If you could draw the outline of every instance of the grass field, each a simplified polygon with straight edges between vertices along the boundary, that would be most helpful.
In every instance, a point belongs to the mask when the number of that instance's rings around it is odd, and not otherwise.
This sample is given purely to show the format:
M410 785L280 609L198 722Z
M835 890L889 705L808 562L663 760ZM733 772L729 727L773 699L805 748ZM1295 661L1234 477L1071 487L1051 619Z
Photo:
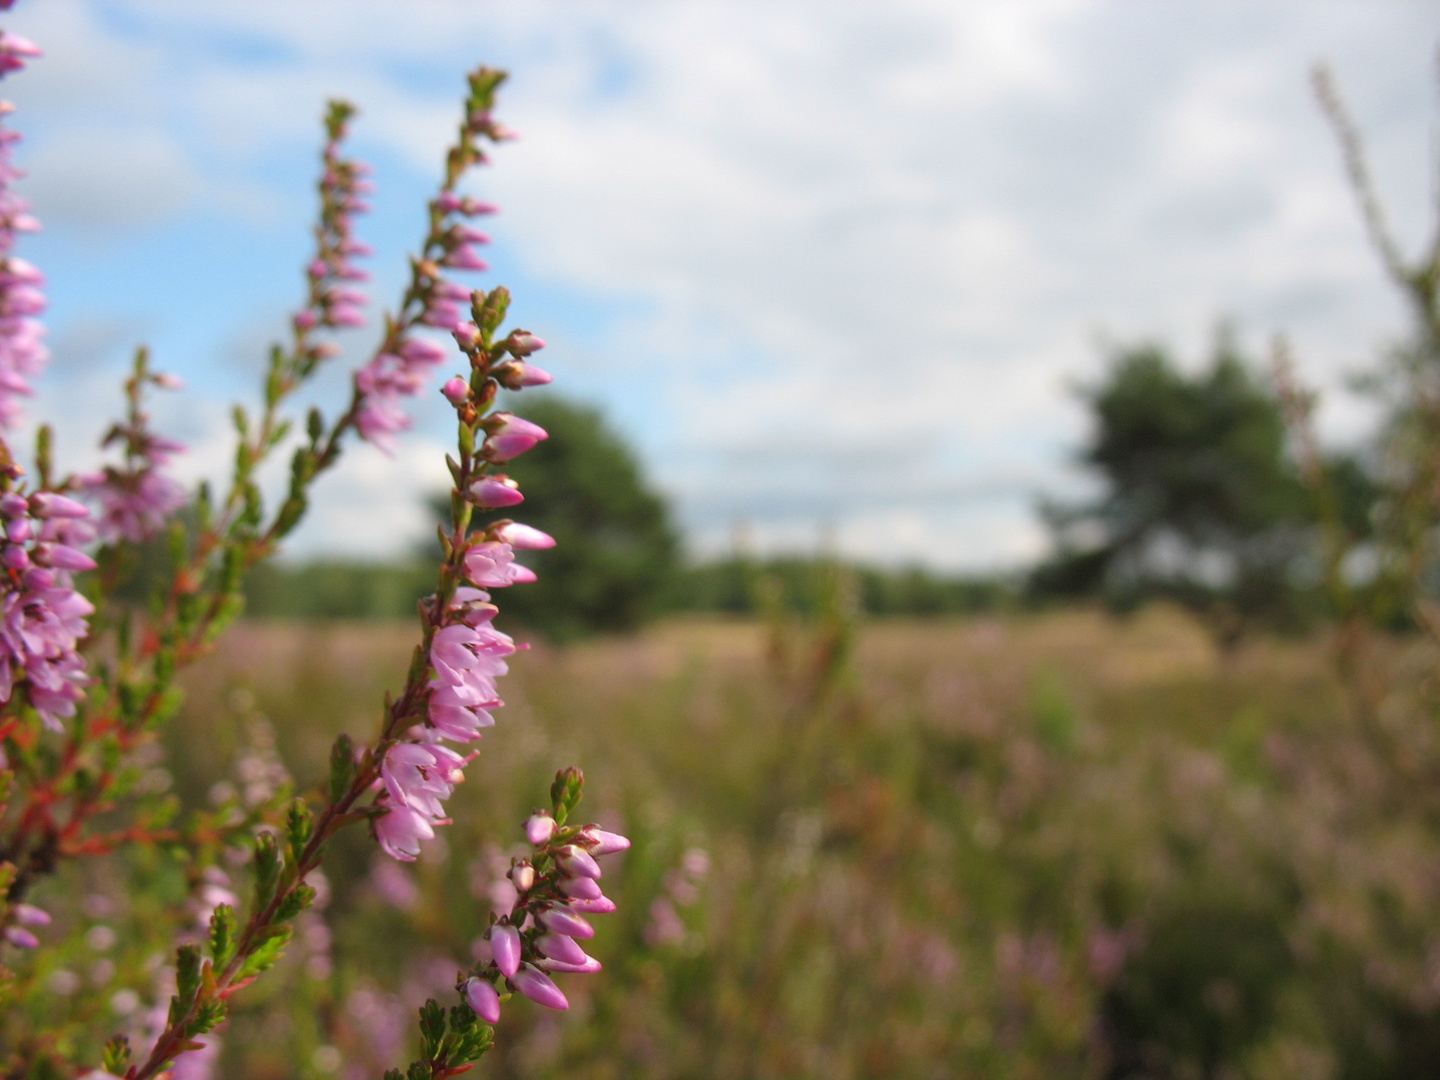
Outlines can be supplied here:
M569 1014L511 1001L494 1051L476 1074L491 1077L1157 1077L1415 1077L1440 1070L1439 748L1426 702L1432 659L1422 645L1386 641L1366 655L1370 677L1389 689L1369 710L1342 691L1325 640L1255 642L1222 657L1199 627L1173 611L1151 610L1122 623L1092 612L866 624L851 641L816 627L690 619L659 624L638 637L532 650L514 659L498 721L452 804L456 822L417 866L397 866L354 829L328 866L328 904L305 923L281 977L257 983L225 1034L224 1076L293 1077L285 1061L309 1061L309 1076L373 1077L406 1057L414 1009L429 995L445 998L489 915L494 886L556 767L579 764L589 779L583 813L636 839L607 888L622 910L599 920L600 976L568 976ZM226 651L190 673L186 709L167 740L177 791L197 804L235 787L317 779L335 732L370 733L385 689L399 685L415 635L405 624L250 622L235 628Z

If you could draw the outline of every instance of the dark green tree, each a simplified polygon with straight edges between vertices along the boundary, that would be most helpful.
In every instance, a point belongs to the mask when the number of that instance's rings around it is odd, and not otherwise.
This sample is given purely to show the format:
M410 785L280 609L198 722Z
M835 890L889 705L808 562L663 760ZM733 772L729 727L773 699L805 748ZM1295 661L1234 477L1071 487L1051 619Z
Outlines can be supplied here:
M1121 610L1161 595L1183 603L1207 619L1223 642L1232 643L1254 624L1294 625L1317 603L1314 505L1287 450L1283 409L1276 391L1255 376L1223 334L1208 369L1191 376L1178 369L1162 349L1148 345L1119 350L1103 383L1082 392L1094 416L1094 434L1080 459L1103 480L1105 492L1089 505L1044 508L1057 540L1057 555L1034 572L1032 588L1045 596L1100 596Z
M658 608L677 570L678 544L664 499L647 485L634 454L596 409L538 393L520 403L519 412L548 431L551 437L505 467L520 484L526 500L506 515L553 535L558 545L551 550L522 553L519 560L537 573L537 582L505 590L499 601L506 618L558 641L596 632L633 630Z

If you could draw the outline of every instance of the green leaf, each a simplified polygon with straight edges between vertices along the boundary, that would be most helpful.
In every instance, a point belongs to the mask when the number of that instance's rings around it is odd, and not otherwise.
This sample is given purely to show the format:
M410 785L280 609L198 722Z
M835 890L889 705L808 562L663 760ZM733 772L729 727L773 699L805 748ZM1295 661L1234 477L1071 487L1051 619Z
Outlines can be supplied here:
M239 975L242 979L270 969L283 955L292 933L290 926L272 926L266 928L258 935L262 940L242 965Z
M349 735L342 733L336 739L332 747L330 761L330 803L338 803L349 789L354 780L356 769L352 741Z
M309 907L314 900L316 895L315 889L305 884L298 884L283 897L277 909L275 920L283 922L291 920L302 911Z
M257 910L264 908L273 898L283 863L274 834L262 831L256 838L254 863L255 879L255 906Z
M214 965L218 968L224 968L232 958L235 945L236 916L233 908L227 904L219 904L211 915L209 926L209 944Z

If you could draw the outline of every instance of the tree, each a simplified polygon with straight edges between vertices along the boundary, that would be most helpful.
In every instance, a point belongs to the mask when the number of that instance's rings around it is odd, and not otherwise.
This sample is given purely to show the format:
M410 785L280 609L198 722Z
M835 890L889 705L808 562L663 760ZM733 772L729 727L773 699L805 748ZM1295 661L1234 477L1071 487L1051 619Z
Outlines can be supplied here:
M1192 377L1177 369L1162 348L1147 345L1119 350L1103 384L1082 392L1093 412L1096 430L1081 459L1104 480L1106 492L1090 505L1045 508L1057 541L1058 554L1035 572L1031 586L1042 595L1099 595L1121 610L1157 596L1170 597L1201 613L1228 645L1256 622L1283 625L1299 622L1314 599L1314 505L1286 451L1286 429L1279 395L1255 377L1223 334L1208 369Z
M526 501L509 512L518 520L551 534L558 541L555 549L523 553L521 560L538 574L538 582L506 593L505 612L529 629L561 641L594 632L632 630L656 610L677 568L678 544L664 499L647 485L634 454L594 408L550 397L525 403L524 416L543 427L553 436L507 466L505 471L521 483Z

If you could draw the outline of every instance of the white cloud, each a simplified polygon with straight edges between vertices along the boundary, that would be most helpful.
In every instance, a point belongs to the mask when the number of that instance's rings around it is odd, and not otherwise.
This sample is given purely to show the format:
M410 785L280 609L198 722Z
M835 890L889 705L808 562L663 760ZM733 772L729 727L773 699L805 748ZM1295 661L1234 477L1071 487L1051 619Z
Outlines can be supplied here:
M1065 457L1084 427L1065 383L1100 369L1093 333L1173 341L1192 357L1205 349L1216 319L1232 315L1252 345L1278 329L1293 333L1305 371L1329 390L1404 324L1400 307L1380 282L1304 80L1311 60L1329 54L1375 142L1375 161L1403 233L1414 235L1426 205L1427 58L1440 15L1412 5L985 3L461 4L127 4L131 28L115 32L94 6L55 5L24 30L52 41L53 73L33 85L37 109L48 95L69 110L94 93L93 66L113 49L123 58L108 108L153 144L129 163L131 192L100 213L111 221L132 206L173 207L223 169L251 167L276 143L310 138L320 99L341 92L363 105L365 135L429 172L452 126L455 104L427 73L492 52L517 68L502 111L525 135L482 180L508 211L496 225L534 280L614 317L578 317L552 299L557 367L624 416L643 419L642 444L701 545L721 544L733 518L750 516L761 541L809 543L827 521L850 549L961 566L1032 555L1040 535L1026 508L1031 492L1072 484ZM318 513L357 551L374 541L364 484L390 485L388 512L404 513L396 492L425 465L409 450L402 465L355 467L336 482ZM60 207L99 206L95 180L73 168L84 140L72 131L37 149L36 190L58 179ZM1348 403L1325 414L1330 433L1354 436L1366 414ZM893 477L893 499L847 500L852 485ZM885 514L907 522L889 549L866 522Z

